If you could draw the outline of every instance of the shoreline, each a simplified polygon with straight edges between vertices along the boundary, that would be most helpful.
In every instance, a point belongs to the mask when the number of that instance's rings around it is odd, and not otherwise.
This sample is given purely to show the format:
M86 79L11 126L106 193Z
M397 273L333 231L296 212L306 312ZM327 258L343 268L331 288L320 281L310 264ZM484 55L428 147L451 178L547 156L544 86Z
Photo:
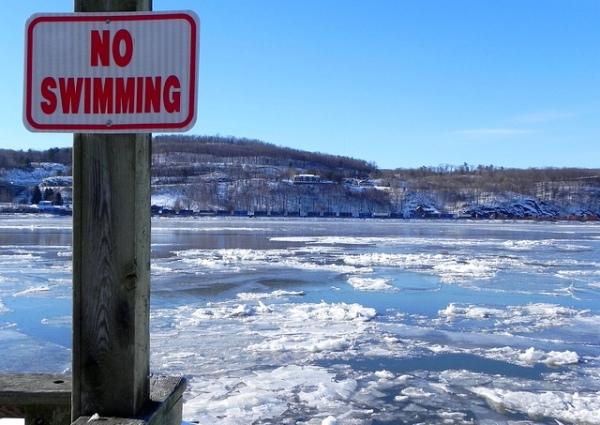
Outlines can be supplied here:
M399 215L387 215L362 213L358 215L308 214L241 214L234 212L228 212L224 213L192 212L187 211L180 213L174 211L166 213L152 213L151 218L164 218L168 219L187 218L195 219L204 218L218 218L265 219L319 219L397 221L405 222L409 221L430 222L503 222L578 223L600 223L600 217L590 216L583 217L573 216L543 217L474 217L468 216L420 217L403 217ZM17 208L13 209L1 208L0 216L23 216L72 217L72 209L62 209L58 211L46 210L37 210L33 208Z

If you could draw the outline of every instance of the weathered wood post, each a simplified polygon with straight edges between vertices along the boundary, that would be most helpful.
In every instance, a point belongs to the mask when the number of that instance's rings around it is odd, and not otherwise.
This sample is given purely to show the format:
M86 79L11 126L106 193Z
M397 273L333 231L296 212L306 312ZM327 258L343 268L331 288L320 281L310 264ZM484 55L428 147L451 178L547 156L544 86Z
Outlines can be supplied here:
M73 358L72 420L97 413L103 416L135 417L149 399L149 292L150 270L150 182L151 134L80 134L74 134L73 165ZM151 0L75 0L75 12L151 11Z

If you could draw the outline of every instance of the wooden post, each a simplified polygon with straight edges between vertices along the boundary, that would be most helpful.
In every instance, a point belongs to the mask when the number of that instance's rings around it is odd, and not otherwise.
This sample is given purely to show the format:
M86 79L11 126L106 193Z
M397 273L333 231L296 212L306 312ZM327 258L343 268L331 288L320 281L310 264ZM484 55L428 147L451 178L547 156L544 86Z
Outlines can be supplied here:
M149 399L149 291L150 269L150 184L151 134L125 135L75 134L73 156L73 362L72 420L97 413L103 416L135 417ZM151 11L151 0L75 0L75 12Z

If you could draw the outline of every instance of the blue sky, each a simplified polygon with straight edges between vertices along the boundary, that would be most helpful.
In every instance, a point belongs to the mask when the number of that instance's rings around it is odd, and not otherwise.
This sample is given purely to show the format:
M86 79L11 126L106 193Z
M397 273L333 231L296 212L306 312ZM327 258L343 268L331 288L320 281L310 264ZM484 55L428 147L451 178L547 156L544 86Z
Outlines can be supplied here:
M260 139L280 145L358 157L387 168L462 163L523 167L554 166L600 167L600 0L504 0L500 1L456 0L361 0L198 0L192 1L154 0L154 10L193 9L201 17L201 28L198 122L188 134L217 134ZM22 125L23 36L25 19L34 12L72 12L72 1L24 0L5 6L3 24L0 28L5 64L0 71L0 90L3 100L0 106L0 148L43 149L54 146L71 146L71 134L29 133Z

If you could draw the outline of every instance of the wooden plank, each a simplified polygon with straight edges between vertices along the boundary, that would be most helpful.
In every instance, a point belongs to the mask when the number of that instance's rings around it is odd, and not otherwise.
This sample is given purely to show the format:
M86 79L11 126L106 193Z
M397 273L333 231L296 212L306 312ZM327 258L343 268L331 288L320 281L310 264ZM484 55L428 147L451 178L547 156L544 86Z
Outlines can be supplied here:
M69 422L70 418L71 388L71 378L64 375L46 374L9 374L0 376L0 417L25 418L25 425L62 425Z
M139 415L134 418L106 417L102 416L96 421L90 421L91 416L83 416L74 421L72 425L81 425L98 422L104 425L180 425L182 420L183 393L185 390L187 383L186 379L182 377L153 377L151 380L151 386L150 401L144 408Z
M98 420L90 420L90 417L86 416L82 416L72 423L72 425L129 425L147 425L146 421L142 419L119 418L117 417L102 417Z
M71 380L69 375L47 374L9 374L0 376L0 417L25 418L27 425L63 425L70 422ZM103 423L118 424L177 425L181 423L182 415L183 393L186 387L187 381L182 377L153 376L150 380L150 396L141 411L132 419L102 417ZM90 416L78 418L77 423L86 423Z
M180 397L182 396L187 384L187 380L183 377L179 376L172 377L168 376L152 376L150 382L150 399L152 402L163 403L174 397Z
M25 413L24 417L25 421L25 425L62 425L70 423L70 411L69 406L37 405L36 406L29 406L25 408Z
M0 406L10 406L21 407L31 405L58 405L69 406L71 401L71 377L60 374L8 374L6 375L0 375Z
M97 413L108 416L134 417L149 398L149 281L150 259L150 165L151 147L149 134L121 135L75 134L74 139L73 162L73 373L72 418ZM151 10L151 0L75 0L75 12L144 11Z
M182 420L183 394L187 385L186 379L182 377L161 377L152 377L151 381L150 404L150 410L143 414L149 425L180 425Z

